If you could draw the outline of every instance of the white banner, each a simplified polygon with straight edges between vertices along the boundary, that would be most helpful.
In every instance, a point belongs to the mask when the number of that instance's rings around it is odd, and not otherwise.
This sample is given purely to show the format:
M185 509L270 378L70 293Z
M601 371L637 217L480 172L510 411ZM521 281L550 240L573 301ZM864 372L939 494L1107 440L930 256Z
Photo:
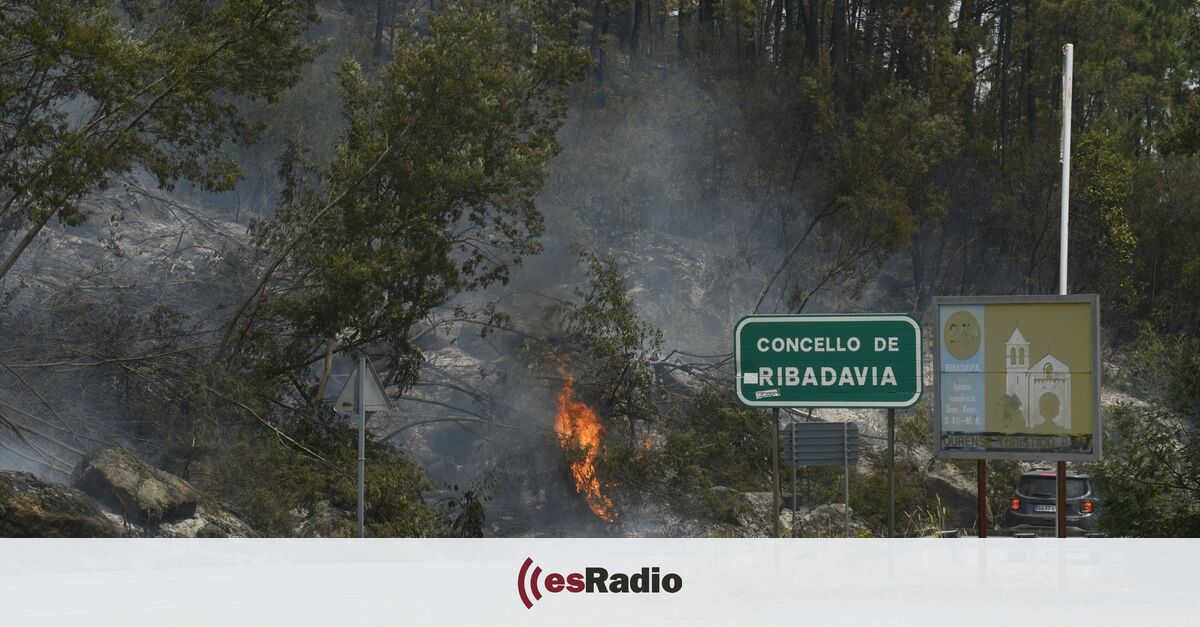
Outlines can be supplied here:
M1200 540L1048 539L990 539L900 540L797 539L793 540L607 539L392 540L0 540L0 625L300 626L305 625L395 626L400 625L739 625L772 623L806 625L1089 625L1196 625L1200 619L1200 598L1193 575L1200 561Z

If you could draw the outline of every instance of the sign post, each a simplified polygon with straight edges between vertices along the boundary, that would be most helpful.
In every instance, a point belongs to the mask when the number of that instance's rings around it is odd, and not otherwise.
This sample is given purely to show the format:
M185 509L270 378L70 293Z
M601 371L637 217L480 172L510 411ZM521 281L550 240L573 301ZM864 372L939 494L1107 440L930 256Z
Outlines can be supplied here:
M888 464L889 468L888 481L888 538L895 538L895 421L895 409L890 407L887 412L888 446Z
M831 466L842 465L844 472L844 500L845 506L843 518L844 534L849 535L849 466L858 463L860 452L858 425L850 422L833 423L817 422L792 422L785 429L784 461L792 466L793 478L793 531L795 519L795 474L797 466Z
M843 446L842 450L843 458L844 486L844 508L843 512L844 526L844 537L849 537L849 444L848 423L842 422L842 428Z
M338 412L356 414L358 419L358 429L357 525L359 538L365 537L365 449L367 412L383 411L391 408L391 403L385 392L382 382L364 354L359 359L357 367L345 384L334 405Z
M779 408L773 410L772 426L772 436L773 440L772 453L772 477L773 481L772 488L772 498L774 515L773 518L773 525L774 537L779 538L781 534L779 519L780 503L779 460L778 454L780 446L779 429Z
M795 537L796 528L797 494L797 464L791 463L791 493L792 495L790 507L793 513L791 518L790 533L790 537ZM796 449L797 441L796 437L797 431L793 428L789 430L789 443L793 451ZM793 415L792 420L792 425L797 424Z
M895 314L843 314L839 315L754 315L743 318L735 328L736 395L747 406L774 408L773 427L778 432L778 408L888 408L889 466L889 536L894 535L894 484L895 478L894 409L915 405L923 392L922 339L920 325L910 316ZM849 523L849 447L852 428L857 442L856 427L843 425L841 462L845 467L845 528ZM773 462L775 506L778 512L778 465ZM792 423L789 444L792 451L800 450Z
M365 400L366 394L366 356L360 357L359 376L355 388L356 392L355 401L359 421L358 444L358 467L357 524L360 539L365 537L365 442L366 420Z
M1064 57L1063 76L1063 107L1061 152L1062 168L1061 191L1059 295L1068 295L1068 263L1069 189L1071 138L1071 114L1073 75L1073 44L1068 43L1063 46ZM1060 459L1057 464L1057 523L1058 537L1063 538L1067 537L1066 498L1066 461Z
M977 462L977 515L978 521L977 525L979 538L986 538L988 534L988 524L987 515L988 511L987 502L987 461L980 458Z
M938 297L934 302L938 330L936 338L936 450L939 457L977 460L980 537L986 537L986 459L1047 460L1059 462L1058 474L1065 478L1066 461L1097 461L1101 455L1099 332L1099 300L1097 295L1036 295L1028 296ZM1066 533L1067 504L1064 499L1056 506L1055 524L1061 537Z

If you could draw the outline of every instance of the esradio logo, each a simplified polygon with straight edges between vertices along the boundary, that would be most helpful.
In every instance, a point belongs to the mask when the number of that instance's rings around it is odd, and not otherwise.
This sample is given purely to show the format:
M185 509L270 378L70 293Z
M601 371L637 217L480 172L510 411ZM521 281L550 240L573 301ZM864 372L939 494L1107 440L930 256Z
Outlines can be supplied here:
M528 556L519 569L517 587L520 599L526 608L532 608L534 603L542 598L544 592L554 594L563 592L572 593L677 593L683 586L682 577L675 573L661 573L659 567L643 567L634 573L611 573L605 568L593 566L585 567L582 572L561 573L557 572L543 572L542 568L534 563Z

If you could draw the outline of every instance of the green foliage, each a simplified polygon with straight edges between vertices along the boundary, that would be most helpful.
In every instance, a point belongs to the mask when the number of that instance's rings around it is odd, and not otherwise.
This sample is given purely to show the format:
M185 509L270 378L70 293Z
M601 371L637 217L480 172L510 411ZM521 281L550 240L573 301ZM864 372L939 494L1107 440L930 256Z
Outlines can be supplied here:
M1136 285L1138 294L1136 319L1145 321L1162 333L1194 333L1200 326L1200 300L1194 297L1200 290L1200 202L1200 153L1186 156L1172 155L1159 162L1141 163L1137 166L1129 216L1138 247L1134 256Z
M1169 335L1156 332L1149 324L1142 323L1136 338L1125 347L1123 361L1127 364L1126 371L1120 382L1133 388L1153 402L1179 414L1194 424L1200 424L1200 338L1187 334Z
M273 100L281 89L293 83L318 48L301 37L316 18L313 1L154 2L147 0L118 3L98 1L27 0L0 7L0 101L3 105L0 129L0 198L6 231L32 223L26 239L31 239L53 215L68 225L78 225L87 217L79 203L115 176L141 169L151 172L164 188L183 178L212 190L228 190L242 173L239 166L222 152L228 143L252 140L254 128L241 117L239 100ZM9 254L10 262L24 250L28 240Z
M956 526L962 517L961 512L951 511L949 504L944 503L936 485L931 482L923 464L912 457L898 454L896 462L895 501L895 527L898 537L927 536ZM887 466L884 459L885 449L866 448L863 453L864 462L850 468L850 504L853 515L864 523L871 534L886 537L888 526L888 485ZM796 469L798 506L802 508L844 503L844 475L841 466L833 467L800 467ZM784 465L781 485L785 498L790 498L790 466Z
M771 467L770 449L773 444L769 417L765 412L746 407L734 401L726 391L706 386L689 404L682 417L671 420L670 433L663 452L680 482L694 481L703 476L703 484L724 486L741 491L754 491L766 489ZM677 485L675 489L687 493L687 485Z
M487 498L472 490L468 490L463 493L461 500L450 501L451 518L448 524L449 535L453 537L483 537L483 529L485 518L485 503Z
M619 268L614 259L598 257L581 249L577 251L588 272L588 289L576 288L578 303L563 307L560 312L567 341L578 349L571 365L588 397L599 405L611 424L620 424L632 434L634 422L652 422L656 414L654 394L654 376L648 363L661 349L662 333L638 317Z
M328 164L306 164L306 156L293 150L284 164L284 203L258 242L281 263L278 280L289 288L268 298L261 316L245 324L257 323L258 336L239 328L242 355L269 354L269 362L299 366L319 358L327 338L339 338L338 351L369 345L386 345L393 379L407 383L414 375L421 355L408 336L411 326L457 292L508 280L510 267L538 249L543 219L533 201L545 178L547 160L558 151L555 133L565 109L563 89L583 74L587 54L572 43L572 33L564 25L571 15L549 16L534 3L520 4L515 15L530 24L530 29L513 28L498 5L462 0L431 16L427 34L405 33L391 61L375 77L348 59L339 71L343 113L348 123ZM278 268L268 264L268 276Z
M731 491L765 491L770 471L771 431L765 414L738 404L726 391L707 385L676 398L664 389L650 365L661 348L662 333L638 317L616 261L580 250L579 255L588 269L589 289L577 291L579 301L559 309L565 338L559 349L570 348L568 363L578 388L604 421L603 451L597 466L597 476L620 511L647 500L669 503L678 512L705 520L733 522L740 512L740 500ZM580 452L568 451L569 457Z
M257 529L268 534L287 536L298 533L296 525L316 512L329 511L334 515L308 532L347 537L355 535L355 514L357 507L357 430L342 417L330 414L315 421L294 425L293 436L322 457L324 462L302 454L262 432L239 430L227 425L222 431L222 452L201 462L199 486L215 493ZM365 491L367 536L378 537L422 537L441 534L441 522L423 496L435 487L417 463L393 446L368 441Z
M446 535L453 537L469 537L476 538L484 536L484 527L486 516L485 506L487 502L491 500L491 494L495 484L495 474L488 473L480 480L475 482L471 488L463 491L460 497L451 497L445 501L447 519L446 528ZM458 486L451 486L451 490L457 490Z
M1200 535L1200 447L1195 424L1182 420L1179 415L1159 407L1142 407L1126 404L1108 408L1105 417L1105 458L1092 469L1099 484L1103 511L1101 519L1102 528L1108 535L1148 537L1195 537Z
M961 130L951 116L931 110L928 98L898 85L884 90L868 100L861 116L854 123L854 135L844 138L844 147L835 168L839 200L854 210L844 215L843 229L863 229L877 259L884 259L911 239L926 222L935 223L941 220L948 209L949 198L944 189L935 183L934 174L952 159L961 140Z
M1126 212L1130 205L1130 192L1133 182L1134 162L1120 150L1116 137L1093 133L1084 134L1075 145L1072 168L1076 171L1072 188L1072 244L1076 249L1089 251L1090 262L1079 267L1074 282L1078 290L1099 292L1105 303L1106 324L1125 325L1129 315L1136 306L1139 293L1134 275L1138 242Z
M1101 525L1109 535L1156 536L1200 536L1200 341L1193 337L1160 335L1143 324L1137 339L1129 345L1126 361L1130 365L1122 383L1139 391L1149 402L1136 404L1124 403L1106 408L1104 458L1091 468L1099 484L1102 506Z
M588 273L588 289L576 289L577 302L562 304L553 311L561 330L561 337L547 347L573 381L576 397L594 410L603 426L602 446L596 466L596 476L619 511L632 507L650 497L659 495L662 474L666 471L657 455L650 451L651 434L662 417L661 393L650 363L656 357L662 342L662 333L638 317L617 263L610 257L600 258L580 248L577 252ZM564 453L569 461L579 460L587 452L573 447Z
M665 442L651 450L642 451L643 476L640 485L651 486L649 493L670 504L677 513L693 519L733 524L744 511L744 503L737 493L767 491L770 487L772 437L769 418L762 412L740 405L721 389L705 386L681 408L664 417L663 429Z

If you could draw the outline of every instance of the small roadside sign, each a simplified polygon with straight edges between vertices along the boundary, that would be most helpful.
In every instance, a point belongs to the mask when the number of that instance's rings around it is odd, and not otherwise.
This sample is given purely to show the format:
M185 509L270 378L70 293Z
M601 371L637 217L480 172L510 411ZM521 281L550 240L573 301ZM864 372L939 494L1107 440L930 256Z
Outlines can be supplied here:
M782 436L784 463L799 466L831 466L854 465L858 463L860 452L858 425L852 423L798 422L785 425Z
M755 315L742 318L735 331L736 392L741 403L757 407L806 407L899 408L914 405L921 396L923 385L921 328L912 317L897 314L837 315Z
M358 382L362 371L366 372L366 384L363 392L364 402L363 410L367 412L385 411L391 408L391 403L385 392L384 386L378 374L367 359L356 367L344 385L334 405L336 411L344 413L356 413L359 409L355 403L358 392Z
M392 405L385 392L381 379L366 356L362 355L358 360L358 366L344 385L334 405L335 411L356 414L358 419L358 481L357 524L359 537L365 537L365 491L366 429L367 413L388 410Z

